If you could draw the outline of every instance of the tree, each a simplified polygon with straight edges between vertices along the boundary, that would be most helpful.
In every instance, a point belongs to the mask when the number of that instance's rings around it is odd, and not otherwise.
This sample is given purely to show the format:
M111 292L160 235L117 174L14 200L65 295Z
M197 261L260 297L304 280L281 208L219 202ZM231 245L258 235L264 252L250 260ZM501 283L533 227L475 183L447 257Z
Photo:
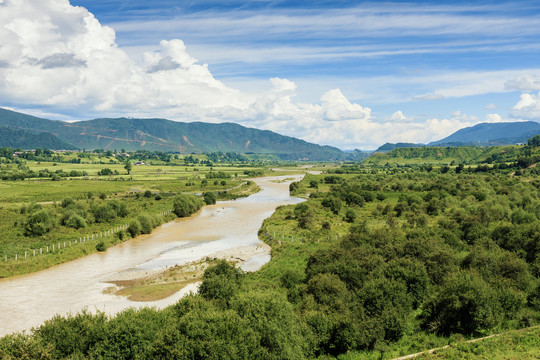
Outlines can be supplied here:
M424 304L423 325L428 329L437 333L447 335L454 333L475 334L484 330L488 330L499 324L502 319L503 311L496 297L496 292L474 271L461 271L444 283L440 292Z
M203 194L204 202L208 205L216 204L217 199L215 193L213 192L206 192Z
M130 161L128 160L127 160L124 166L124 167L126 170L128 175L130 175L132 169L132 165Z
M40 210L30 215L27 221L26 226L26 235L35 235L40 236L45 234L51 230L56 224L56 220L52 214L45 210Z
M236 268L224 260L218 260L216 265L209 267L205 272L203 276L203 280L199 288L199 294L209 301L213 299L228 303L238 288L240 283L240 280L243 275L242 271Z
M140 234L142 229L141 230L141 225L139 221L137 220L132 220L129 225L127 231L129 232L132 237L134 237Z

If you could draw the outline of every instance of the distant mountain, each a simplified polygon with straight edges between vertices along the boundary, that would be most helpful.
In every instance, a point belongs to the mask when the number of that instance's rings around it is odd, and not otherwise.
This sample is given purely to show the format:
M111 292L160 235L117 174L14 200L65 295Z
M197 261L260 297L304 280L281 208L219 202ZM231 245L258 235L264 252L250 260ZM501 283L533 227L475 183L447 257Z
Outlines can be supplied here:
M526 143L528 139L540 133L540 123L530 121L525 122L491 123L483 123L470 127L459 130L453 134L443 139L429 143L428 146L452 146L475 145L485 146L502 145L510 145L518 143Z
M30 131L11 128L6 126L0 126L0 147L4 147L28 149L34 149L38 148L56 150L75 150L76 147L60 139L56 136L48 132L35 133Z
M375 152L385 152L390 151L397 148L408 148L421 147L426 146L422 144L408 143L385 143L385 144L379 147Z
M186 153L196 153L220 151L225 152L254 153L265 153L274 154L285 160L339 160L347 158L346 154L339 149L328 146L322 146L291 137L280 135L271 131L254 129L231 123L214 124L198 122L186 123L160 119L135 119L129 118L107 119L98 119L69 123L44 119L7 110L0 108L0 126L36 132L47 132L80 149L131 150L168 151Z

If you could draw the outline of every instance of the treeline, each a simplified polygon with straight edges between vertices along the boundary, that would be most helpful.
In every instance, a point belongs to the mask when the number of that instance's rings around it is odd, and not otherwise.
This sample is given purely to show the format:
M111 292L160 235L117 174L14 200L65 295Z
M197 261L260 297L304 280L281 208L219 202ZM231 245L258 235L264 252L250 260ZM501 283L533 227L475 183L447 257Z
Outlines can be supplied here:
M376 153L366 160L365 164L382 165L391 163L408 164L418 163L422 161L426 163L439 163L449 165L454 165L460 163L467 165L472 164L492 164L505 165L513 162L513 167L520 166L524 168L523 164L528 161L529 165L539 162L540 156L540 135L538 135L528 140L527 145L508 146L493 146L489 147L471 146L441 147L417 147L397 148L385 153Z

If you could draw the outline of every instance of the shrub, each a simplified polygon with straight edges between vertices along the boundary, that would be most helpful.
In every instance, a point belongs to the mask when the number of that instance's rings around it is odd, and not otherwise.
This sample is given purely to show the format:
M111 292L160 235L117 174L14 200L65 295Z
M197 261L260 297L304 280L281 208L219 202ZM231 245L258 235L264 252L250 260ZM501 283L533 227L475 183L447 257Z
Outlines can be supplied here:
M102 252L106 251L107 247L105 243L103 242L105 241L101 241L96 244L96 250L100 252Z
M356 218L356 212L352 209L348 209L346 212L345 216L345 220L350 223L354 222Z
M61 203L61 206L64 208L66 208L72 205L74 205L74 200L71 198L64 198Z
M134 237L135 237L141 233L141 225L138 220L135 219L130 222L130 223L127 230L133 238Z
M183 194L178 196L174 199L173 206L173 212L179 217L185 217L189 216L199 210L203 205L201 200L193 195Z
M215 265L207 268L203 276L203 280L199 288L199 294L209 301L213 299L222 301L228 303L229 301L236 292L243 274L242 271L236 268L224 260L219 260Z
M140 214L137 219L140 224L141 228L141 233L145 234L149 234L152 232L153 226L153 221L151 217L147 214Z
M216 204L217 198L214 192L205 192L203 195L204 202L208 205Z
M491 329L500 323L503 312L497 299L497 294L477 273L469 271L461 271L447 281L442 287L441 291L435 296L424 304L423 323L426 328L439 334L447 335L454 333L472 334Z
M25 235L33 235L40 236L45 234L55 227L56 223L55 216L48 212L44 210L40 210L30 215L27 221L25 230Z
M87 226L85 219L84 219L80 216L75 214L75 215L70 216L65 223L66 226L69 227L77 229L83 228Z

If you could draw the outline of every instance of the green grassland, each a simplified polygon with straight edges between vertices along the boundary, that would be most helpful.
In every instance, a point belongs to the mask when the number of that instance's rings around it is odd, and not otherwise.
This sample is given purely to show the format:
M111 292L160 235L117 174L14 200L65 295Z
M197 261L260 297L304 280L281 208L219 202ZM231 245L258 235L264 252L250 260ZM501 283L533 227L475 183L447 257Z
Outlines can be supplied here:
M111 156L88 154L80 164L69 162L77 153L58 154L55 162L26 160L1 164L0 171L10 171L19 167L36 172L46 170L50 173L68 174L72 171L86 174L82 176L52 178L48 177L29 178L16 181L0 181L0 251L0 277L32 272L94 252L98 241L80 243L80 239L105 232L124 227L142 214L157 217L156 224L172 220L175 216L170 213L176 194L200 194L213 191L220 200L233 199L246 196L258 191L256 184L248 180L248 176L277 173L255 164L185 164L182 155L166 164L161 161L148 161L143 165L133 165L128 176L124 163ZM29 233L29 223L34 212L44 212L50 215L51 223L47 231L37 234ZM96 219L96 212L103 211L104 207L115 207L118 203L124 206L127 214ZM124 228L119 234L115 232L103 238L105 248L131 236ZM74 214L82 217L83 224L66 224ZM104 176L97 175L105 168L110 169L112 174ZM190 156L200 162L206 160L204 155ZM65 201L73 203L66 207Z

